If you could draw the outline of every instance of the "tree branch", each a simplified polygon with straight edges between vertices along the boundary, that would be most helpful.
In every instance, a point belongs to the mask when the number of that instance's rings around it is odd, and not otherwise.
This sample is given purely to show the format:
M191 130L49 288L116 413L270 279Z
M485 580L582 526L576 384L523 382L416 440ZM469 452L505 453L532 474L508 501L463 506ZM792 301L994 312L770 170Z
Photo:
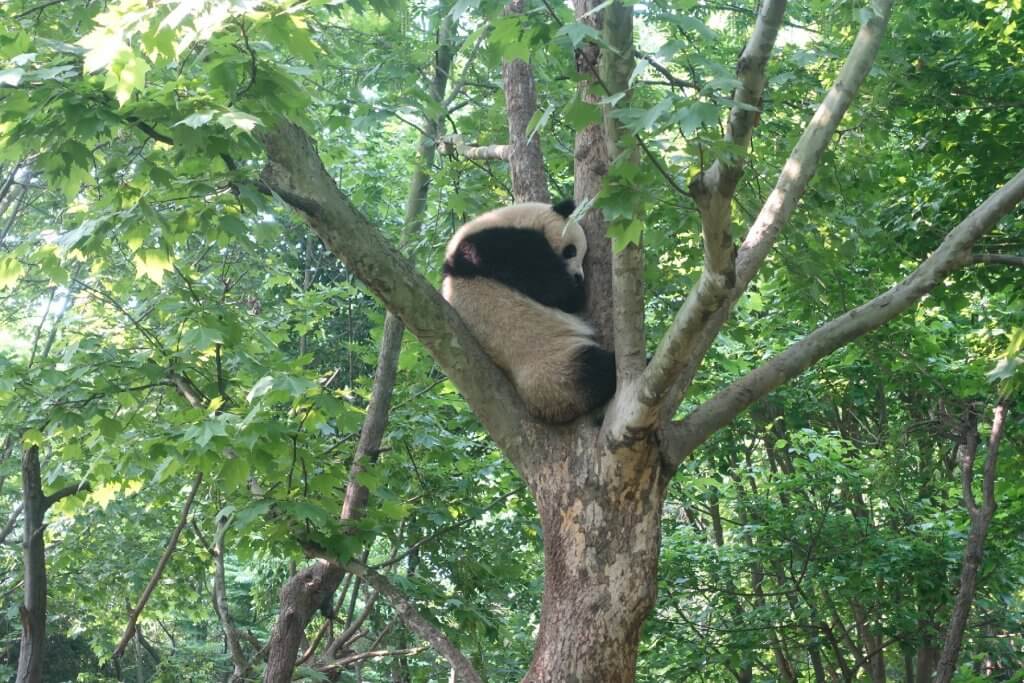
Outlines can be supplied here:
M83 480L76 484L70 484L58 490L51 494L44 497L44 508L48 510L52 506L64 498L83 492L91 492L91 487L89 483Z
M445 154L456 153L466 159L471 160L494 160L509 161L511 145L503 145L472 146L466 143L461 134L443 135L439 140L439 149Z
M182 530L187 522L189 512L203 478L202 473L198 473L195 478L190 492L180 514L179 521L173 532L157 565L135 608L131 612L124 634L114 650L112 658L117 659L121 657L135 632L138 619L157 585L168 562L175 549Z
M958 266L975 241L992 228L1024 198L1024 169L1001 188L993 193L976 209L947 235L940 246L905 279L874 299L823 325L715 395L670 429L669 436L675 441L672 452L667 455L670 465L675 467L692 451L751 404L848 342L877 328L913 306Z
M0 544L6 542L7 537L13 530L17 523L19 517L23 508L23 502L19 502L14 508L2 530L0 530Z
M630 243L617 252L612 252L612 319L618 387L626 387L640 375L646 364L644 313L644 280L643 275L644 257L642 243ZM600 51L599 77L608 96L622 95L616 103L602 105L605 143L609 160L628 152L632 162L638 161L639 148L629 133L614 115L616 108L627 108L631 99L629 79L634 69L633 44L633 6L616 0L603 10L603 36L608 46Z
M648 428L656 422L658 409L710 316L725 305L736 282L734 267L735 253L731 232L731 201L743 171L744 157L738 156L730 161L718 160L691 183L690 188L701 214L704 250L704 265L700 278L677 314L670 329L662 339L650 363L645 367L636 390L623 393L621 409L611 411L616 423L608 426L612 440L620 440L627 431ZM751 111L750 107L759 107L765 82L765 71L786 8L786 0L768 0L762 7L751 35L738 61L737 72L741 83L733 95L737 102L730 113L726 139L746 150L750 143L757 111Z
M873 63L886 28L893 0L873 0L871 18L863 23L839 74L798 141L784 166L774 189L753 223L737 253L735 268L735 285L716 309L713 305L718 296L713 281L699 283L691 293L660 345L643 379L643 400L660 403L660 416L664 421L673 414L703 359L728 317L729 311L753 279L782 228L791 216L816 171L822 155Z
M406 626L429 643L449 664L455 671L462 683L482 683L483 679L474 669L470 661L455 646L440 629L429 622L401 592L397 589L382 575L358 562L349 562L344 565L346 570L360 577L381 594L390 602Z
M972 420L966 442L961 448L961 462L964 503L970 518L970 528L965 549L958 590L935 676L936 683L950 683L956 668L968 619L976 591L977 578L982 564L985 540L996 506L994 490L998 450L1005 426L1007 407L1001 402L995 407L983 473L983 501L980 509L977 504L972 489L974 459L978 443L976 416Z
M509 136L508 157L514 201L519 202L534 201L548 203L552 200L548 191L539 135L535 134L530 137L527 133L528 125L536 109L536 94L532 68L528 62L518 59L502 62L502 74L506 105ZM504 10L505 14L523 14L526 0L510 0Z
M972 254L966 260L966 264L994 264L1021 267L1024 267L1024 255L1013 255L990 253L985 253L981 254Z
M399 254L351 203L324 168L311 139L302 129L292 123L284 123L261 135L269 156L262 179L288 204L302 213L306 221L335 255L380 298L386 307L397 315L430 352L456 385L492 436L515 463L526 449L521 449L521 424L530 419L521 401L508 380L484 352L457 314L411 264Z
M224 563L225 549L225 537L230 519L227 515L222 515L217 518L212 553L215 564L214 585L213 590L214 606L222 626L233 666L230 682L235 683L242 680L248 670L249 663L242 648L238 630L231 615L227 595Z

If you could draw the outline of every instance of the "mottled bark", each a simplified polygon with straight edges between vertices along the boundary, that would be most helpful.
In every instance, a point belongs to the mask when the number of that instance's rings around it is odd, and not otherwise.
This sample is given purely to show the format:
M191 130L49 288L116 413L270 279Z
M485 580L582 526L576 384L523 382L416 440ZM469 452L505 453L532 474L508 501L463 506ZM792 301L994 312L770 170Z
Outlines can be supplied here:
M596 427L585 427L576 434L551 439L545 460L527 474L528 483L536 500L544 533L545 568L542 613L533 659L523 683L632 683L641 625L654 604L660 537L660 519L665 485L657 449L652 442L639 442L633 450L607 451L598 444Z
M316 611L336 590L345 572L339 565L323 561L318 561L298 573L286 582L280 593L281 608L270 639L270 647L264 678L264 683L289 683L292 679L297 655L306 626Z
M587 237L588 249L584 264L587 303L585 315L596 328L598 342L606 348L613 348L612 245L607 236L607 225L600 211L591 210L580 221ZM578 205L597 197L610 163L604 123L592 123L576 133L574 145L574 197ZM580 44L576 51L576 69L579 75L578 96L581 101L596 105L605 94L598 83L600 50L596 44L588 41ZM602 33L605 13L595 10L604 0L578 0L575 4L575 19Z

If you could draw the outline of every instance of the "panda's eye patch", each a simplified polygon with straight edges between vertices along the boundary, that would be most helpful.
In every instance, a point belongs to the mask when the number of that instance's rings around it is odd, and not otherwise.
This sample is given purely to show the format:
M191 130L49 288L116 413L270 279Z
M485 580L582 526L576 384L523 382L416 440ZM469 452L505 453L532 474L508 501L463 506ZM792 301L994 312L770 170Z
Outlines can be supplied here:
M562 254L564 259L568 259L572 258L577 255L577 250L575 246L570 244L563 249Z

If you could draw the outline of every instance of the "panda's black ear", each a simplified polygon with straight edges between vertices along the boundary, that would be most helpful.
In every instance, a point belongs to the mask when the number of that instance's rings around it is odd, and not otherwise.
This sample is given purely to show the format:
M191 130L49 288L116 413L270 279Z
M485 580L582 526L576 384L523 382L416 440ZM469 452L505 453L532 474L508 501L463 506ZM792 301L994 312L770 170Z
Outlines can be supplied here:
M553 211L565 218L568 218L572 214L576 207L576 205L573 199L565 199L552 206Z

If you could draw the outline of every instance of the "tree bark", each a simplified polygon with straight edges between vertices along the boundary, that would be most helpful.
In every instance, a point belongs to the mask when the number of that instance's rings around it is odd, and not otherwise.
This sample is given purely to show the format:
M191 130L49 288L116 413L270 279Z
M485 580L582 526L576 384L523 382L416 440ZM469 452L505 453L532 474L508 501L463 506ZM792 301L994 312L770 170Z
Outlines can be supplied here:
M220 620L224 633L233 667L232 673L229 679L229 683L240 683L248 670L249 666L242 648L237 628L231 615L227 595L224 560L225 552L225 536L230 519L226 516L220 516L217 520L212 552L215 565L213 594L215 610ZM141 637L141 631L137 634Z
M594 325L599 343L606 348L613 348L612 268L611 243L607 236L607 225L600 211L588 211L580 221L587 238L588 249L584 262L585 282L587 302L585 315ZM592 123L576 133L574 145L574 197L578 206L597 197L610 163L604 123ZM601 52L597 44L587 40L576 49L576 69L580 79L577 95L581 101L596 105L605 94L597 83ZM604 0L577 0L575 7L576 20L602 33L604 19L604 12L597 9Z
M506 102L509 137L508 159L514 200L518 202L534 201L547 203L551 201L547 186L539 135L528 136L527 131L528 125L536 109L536 94L532 68L529 63L517 59L503 62L502 73ZM504 10L508 14L523 14L526 0L511 0Z
M344 568L333 562L318 562L290 579L281 591L279 616L269 643L268 664L264 678L264 683L285 683L291 680L301 640L307 625L318 607L335 592L345 573ZM403 322L392 312L386 314L371 396L350 471L341 516L342 520L356 521L364 515L369 499L369 490L356 480L366 467L377 460L387 425L404 330ZM418 153L407 196L401 242L421 229L437 140L443 129L443 117L429 119L419 141ZM431 96L438 102L443 101L454 52L450 46L452 21L445 18L439 29Z
M973 492L973 469L978 442L976 423L971 425L971 432L960 449L964 504L970 517L970 529L964 553L958 592L936 672L935 683L949 683L955 672L964 634L975 594L978 575L981 568L985 541L988 529L996 508L994 489L999 446L1004 428L1007 409L1003 403L996 406L983 470L982 505L978 505Z
M607 451L596 440L597 427L585 427L574 437L552 438L544 460L527 473L527 481L537 503L544 535L544 588L541 618L533 659L523 683L581 683L597 681L604 683L632 683L641 625L654 603L660 539L660 519L665 485L657 449L651 441L639 442L633 450Z
M38 447L34 445L24 449L22 460L23 520L24 603L20 609L22 630L16 683L40 683L42 679L42 669L45 655L47 599L47 580L45 560L44 526L43 522L46 505L45 497L42 490Z
M1024 175L1014 179L952 233L946 243L901 287L821 328L737 382L669 430L663 407L678 404L682 388L726 317L735 289L718 306L704 309L713 318L694 329L690 341L677 348L678 339L666 341L639 381L656 395L644 409L621 387L603 422L622 427L605 433L588 418L567 427L544 426L527 418L515 393L468 333L460 319L363 218L325 172L307 135L288 124L264 135L270 161L263 176L286 202L300 211L329 247L407 324L452 379L487 430L524 477L536 501L544 533L545 576L540 625L531 665L523 681L632 683L641 624L654 604L660 535L659 524L666 483L682 458L757 398L802 371L830 350L892 318L940 282L964 251L1016 203L1015 195L1024 189ZM877 0L840 79L811 126L795 158L813 169L837 120L869 67L888 19L889 0ZM613 270L610 245L598 212L590 212L583 222L588 237L586 314L596 326L601 343L613 348ZM579 202L594 198L608 169L609 141L606 127L595 124L576 135L576 197ZM754 276L773 235L759 228L748 235L748 246L737 255L735 279L745 285ZM734 254L726 246L721 229L722 201L710 209L708 260L710 272L727 274ZM603 94L595 91L598 48L587 41L577 52L577 69L590 83L581 84L580 98L594 103ZM791 191L794 169L787 167L782 197L764 209L772 227L780 227L803 188ZM752 99L764 71L758 58L750 58L740 72L740 101ZM749 58L766 52L766 31L783 5L769 1L760 17ZM584 0L576 5L576 18L600 29L608 19L598 0ZM701 180L727 196L738 176L731 166ZM742 113L729 123L734 141L746 141L754 118ZM621 320L636 321L636 307L628 303ZM634 334L623 346L634 352L638 336ZM826 678L820 661L815 663L816 679ZM800 170L796 178L804 182L810 177Z

